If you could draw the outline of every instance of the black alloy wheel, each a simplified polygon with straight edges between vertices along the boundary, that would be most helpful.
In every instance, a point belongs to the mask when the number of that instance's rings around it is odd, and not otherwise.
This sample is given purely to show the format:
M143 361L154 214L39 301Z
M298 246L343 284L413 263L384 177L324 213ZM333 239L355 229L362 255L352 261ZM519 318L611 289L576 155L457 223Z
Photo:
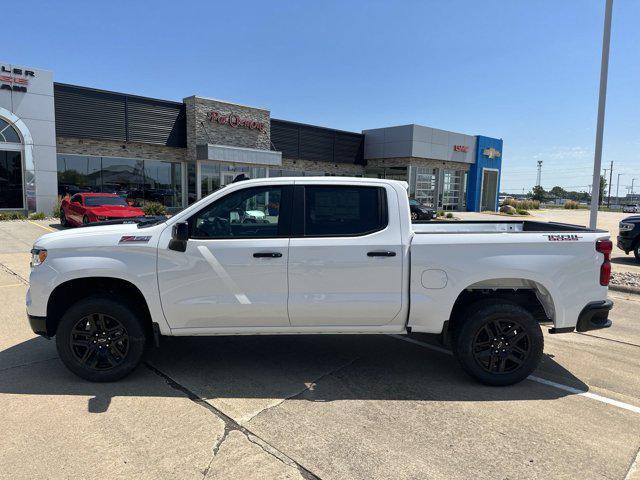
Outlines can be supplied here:
M141 361L147 342L147 330L143 325L145 315L139 308L125 301L117 300L101 295L97 295L78 300L65 312L59 322L55 333L57 350L61 360L70 371L84 379L95 382L107 382L119 380L132 372Z
M84 366L98 371L109 370L122 364L128 353L130 341L126 328L116 318L100 313L94 313L86 316L79 320L73 328L69 339L71 352L78 363Z
M531 345L528 334L522 325L515 321L495 319L483 325L477 332L473 341L473 355L477 363L487 372L495 374L503 374L510 373L518 369L527 359L531 352Z
M82 222L85 226L86 225L90 223L90 221L87 215L86 215L84 216L83 217Z
M637 262L640 262L640 242L639 240L635 247L634 251L634 255Z
M65 213L64 212L61 208L60 211L60 222L61 226L66 227L68 226L68 224Z
M454 355L464 370L470 375L482 383L489 385L503 386L513 384L523 380L536 369L542 357L544 342L542 331L539 324L530 311L514 302L499 297L483 299L472 304L456 318L452 334L452 344Z

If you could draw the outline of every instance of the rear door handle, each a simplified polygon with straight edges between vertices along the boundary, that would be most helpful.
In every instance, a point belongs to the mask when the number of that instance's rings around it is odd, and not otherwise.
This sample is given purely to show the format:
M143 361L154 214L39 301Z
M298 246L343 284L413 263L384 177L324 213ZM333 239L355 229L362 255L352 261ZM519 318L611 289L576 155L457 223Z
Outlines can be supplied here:
M372 257L392 257L396 256L396 252L390 251L372 251L367 253L367 256Z
M254 259L255 258L278 258L282 257L282 253L278 252L257 252L253 254Z

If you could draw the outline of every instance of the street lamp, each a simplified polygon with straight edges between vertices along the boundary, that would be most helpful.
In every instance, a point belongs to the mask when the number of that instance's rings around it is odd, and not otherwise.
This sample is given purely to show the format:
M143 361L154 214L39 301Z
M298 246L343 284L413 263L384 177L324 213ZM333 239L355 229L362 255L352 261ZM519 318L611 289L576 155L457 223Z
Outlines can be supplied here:
M611 24L612 6L613 0L606 0L602 50L598 112L595 146L591 204L590 221L590 228L595 230L597 223L597 216L599 204L600 179L603 135L608 69Z

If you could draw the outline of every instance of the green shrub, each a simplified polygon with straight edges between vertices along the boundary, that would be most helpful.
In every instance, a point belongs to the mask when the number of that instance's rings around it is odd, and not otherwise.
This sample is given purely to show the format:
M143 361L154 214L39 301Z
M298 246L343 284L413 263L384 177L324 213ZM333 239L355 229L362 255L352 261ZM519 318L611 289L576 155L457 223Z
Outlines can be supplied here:
M437 213L437 217L444 217L445 214L444 211L438 211Z
M147 202L142 208L145 214L145 215L156 216L165 215L167 214L166 207L162 204L158 202Z
M513 206L516 210L520 209L525 210L540 209L540 202L537 200L526 200L506 199L503 204Z
M30 214L28 218L31 220L43 220L47 218L46 215L42 212L36 212L38 213L34 213Z
M54 218L60 218L61 205L63 198L64 197L59 196L58 197L57 201L52 210L51 215Z
M453 213L449 212L447 213L446 213L445 217L449 219L454 218L454 217Z
M563 207L566 209L578 209L579 207L579 203L575 201L571 200L567 200Z
M516 209L516 213L519 215L530 215L529 211L528 211L524 209Z
M5 213L0 213L0 221L11 220L24 220L25 216L20 212L3 212Z

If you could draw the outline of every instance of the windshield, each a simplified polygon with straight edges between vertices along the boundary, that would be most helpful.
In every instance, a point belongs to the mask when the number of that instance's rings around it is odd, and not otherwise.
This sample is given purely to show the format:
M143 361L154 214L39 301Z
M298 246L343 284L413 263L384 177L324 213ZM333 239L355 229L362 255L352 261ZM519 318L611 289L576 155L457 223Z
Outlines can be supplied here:
M112 206L128 206L124 198L116 196L113 197L109 196L86 196L84 200L86 206L101 206L105 205Z
M409 202L410 205L419 205L419 202L414 199L410 199Z

